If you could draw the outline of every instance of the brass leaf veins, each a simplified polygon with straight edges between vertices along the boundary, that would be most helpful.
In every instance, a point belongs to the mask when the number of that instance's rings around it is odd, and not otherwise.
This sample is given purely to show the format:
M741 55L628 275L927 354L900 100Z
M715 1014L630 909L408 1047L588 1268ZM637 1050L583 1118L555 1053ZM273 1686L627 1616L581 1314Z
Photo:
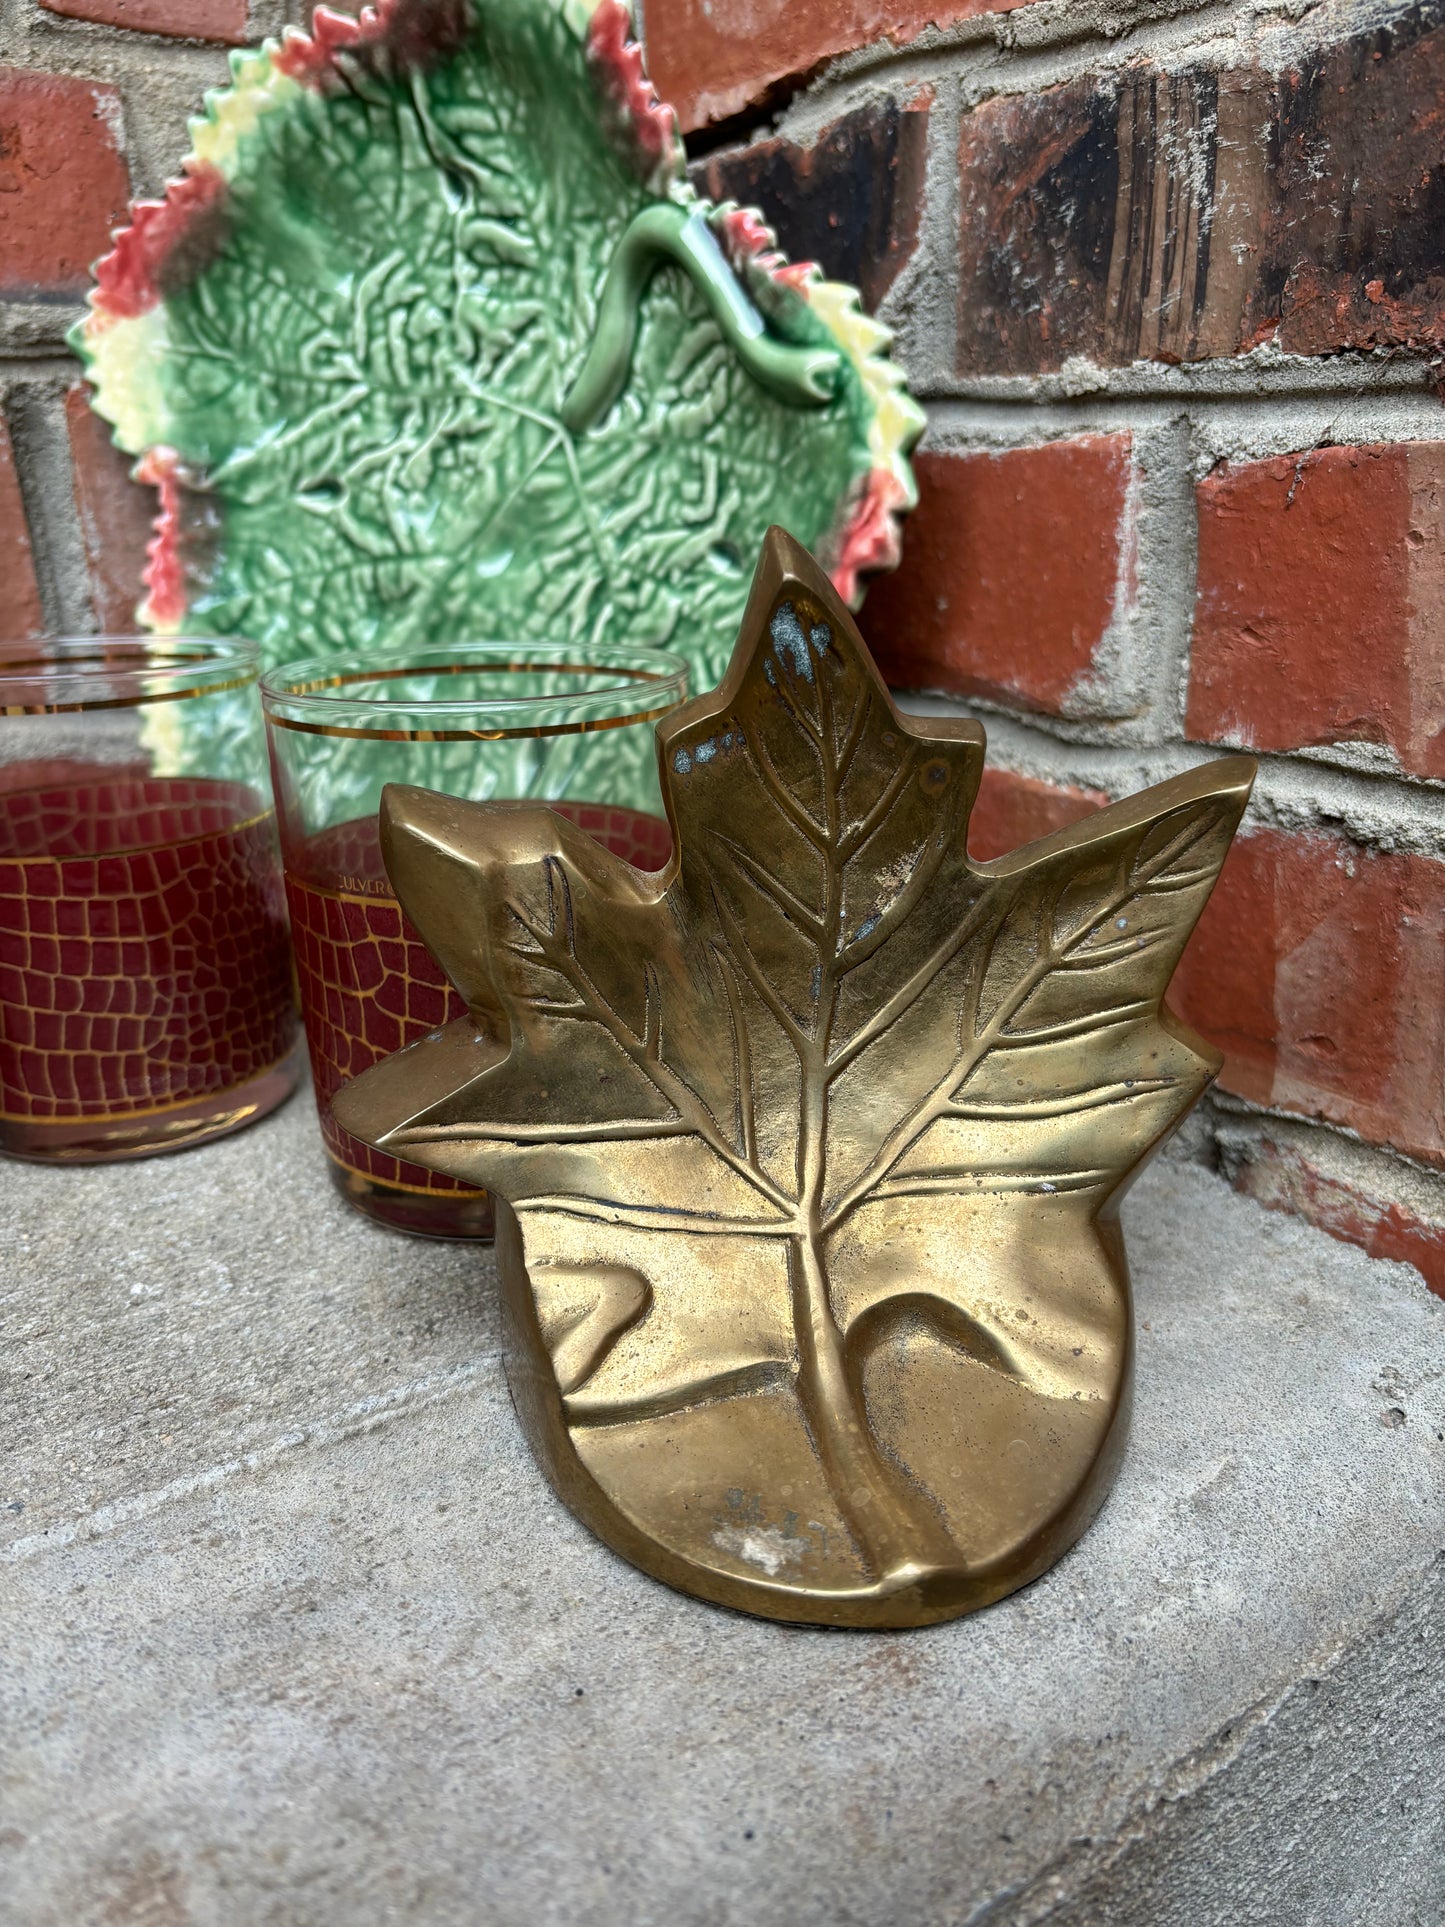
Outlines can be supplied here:
M984 761L984 733L972 722L900 717L847 611L807 552L777 529L769 535L727 679L659 727L659 755L676 856L659 876L634 871L551 812L463 803L418 790L389 789L383 807L387 867L405 909L467 1001L472 1015L375 1067L336 1100L344 1127L388 1152L488 1187L501 1198L499 1245L513 1398L532 1444L560 1496L613 1548L652 1574L710 1600L791 1621L880 1627L928 1624L989 1603L1040 1574L1080 1535L1104 1499L1124 1445L1133 1357L1128 1280L1117 1209L1126 1184L1197 1099L1220 1060L1161 1006L1165 988L1220 869L1254 780L1250 758L1217 759L993 863L970 863L965 836Z

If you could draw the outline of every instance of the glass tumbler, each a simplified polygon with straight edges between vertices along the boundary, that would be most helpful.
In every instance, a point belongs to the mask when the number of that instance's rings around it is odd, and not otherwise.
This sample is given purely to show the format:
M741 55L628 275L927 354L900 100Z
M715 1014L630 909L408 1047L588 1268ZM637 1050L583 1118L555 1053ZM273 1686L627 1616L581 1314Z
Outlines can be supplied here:
M657 773L654 727L686 695L686 665L662 650L623 647L580 650L574 645L479 643L394 656L297 662L262 679L300 990L324 1145L336 1187L358 1210L397 1229L422 1236L486 1239L494 1232L488 1193L376 1152L339 1129L330 1107L338 1089L369 1066L466 1011L397 904L381 857L377 815L382 788L395 781L468 799L548 804L639 869L661 869L672 854Z
M181 1149L240 1128L273 1110L295 1088L302 1064L284 898L252 646L232 641L97 637L0 646L0 1152L44 1162L110 1161Z

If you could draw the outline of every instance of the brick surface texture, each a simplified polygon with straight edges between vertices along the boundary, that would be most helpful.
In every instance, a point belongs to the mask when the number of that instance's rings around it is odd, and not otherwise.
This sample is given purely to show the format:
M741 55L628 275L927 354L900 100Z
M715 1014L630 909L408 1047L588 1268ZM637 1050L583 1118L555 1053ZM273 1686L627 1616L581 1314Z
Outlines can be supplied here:
M999 454L921 454L916 462L921 502L907 525L903 566L873 588L865 608L864 628L885 672L904 685L982 697L1049 714L1068 714L1096 668L1098 651L1116 617L1125 612L1134 588L1130 437L1122 435L1067 440Z
M969 826L969 853L975 861L986 862L1010 853L1024 844L1050 835L1087 817L1110 800L1104 793L1053 784L993 765L985 769Z
M0 66L0 296L79 294L88 286L90 265L106 248L110 232L125 212L130 187L125 160L121 97L115 87L64 75Z
M1188 733L1195 739L1281 750L1356 741L1383 745L1415 776L1445 777L1445 444L1426 442L1330 450L1223 468L1200 484L1198 588L1187 719Z
M677 107L685 130L728 119L774 96L784 84L798 84L838 55L881 40L904 48L932 23L945 26L988 12L1006 12L1030 0L921 0L764 0L645 0L644 26L652 76L662 96Z
M1228 1053L1220 1085L1256 1105L1328 1121L1433 1165L1445 1166L1445 866L1435 858L1371 850L1324 833L1297 834L1264 828L1240 838L1175 979L1172 1001L1181 1014Z
M1445 1220L1395 1199L1379 1199L1364 1188L1318 1166L1295 1145L1280 1145L1266 1137L1235 1175L1236 1187L1268 1208L1301 1215L1344 1240L1360 1246L1370 1255L1413 1265L1436 1294L1445 1298Z
M88 567L91 605L100 631L121 635L135 631L135 612L143 593L142 574L157 503L156 492L130 480L131 461L114 446L109 426L89 406L89 387L77 382L66 395L66 414L71 446L74 492Z
M877 308L915 251L922 209L931 90L902 108L893 103L873 104L841 118L807 146L781 140L762 140L747 148L713 156L693 171L698 188L713 198L760 207L792 261L816 261L828 276L859 286L869 309Z
M186 37L238 45L247 39L248 0L39 0L39 4L51 13L106 26L169 37Z
M1116 34L1081 34L1066 6L969 0L645 0L643 22L652 77L690 132L699 190L759 207L794 261L812 260L897 325L929 423L901 571L871 587L861 620L889 679L980 714L995 738L970 833L974 859L988 862L1172 771L1234 746L1265 753L1257 807L1175 982L1175 1006L1226 1055L1202 1128L1243 1190L1382 1255L1407 1259L1445 1290L1445 695L1445 131L1445 0L1309 8L1303 16L1182 0L1165 22L1142 0L1120 0ZM186 149L184 117L262 12L239 0L29 0L9 6L0 87L0 403L24 434L0 435L0 633L29 637L51 619L132 627L152 507L64 360L64 329L129 195L128 129L150 177ZM177 62L196 75L189 104L176 91Z
M16 470L8 426L0 416L0 643L27 639L42 632L43 623L40 600L34 573L30 538Z
M964 373L1036 373L1080 354L1113 366L1144 358L1191 361L1237 354L1267 340L1304 355L1380 346L1432 349L1445 341L1440 293L1445 267L1445 177L1438 162L1445 111L1445 27L1431 4L1274 72L1261 64L1191 70L1139 62L1116 74L1085 75L1043 92L996 97L963 117L958 168L968 186L960 216L958 368Z

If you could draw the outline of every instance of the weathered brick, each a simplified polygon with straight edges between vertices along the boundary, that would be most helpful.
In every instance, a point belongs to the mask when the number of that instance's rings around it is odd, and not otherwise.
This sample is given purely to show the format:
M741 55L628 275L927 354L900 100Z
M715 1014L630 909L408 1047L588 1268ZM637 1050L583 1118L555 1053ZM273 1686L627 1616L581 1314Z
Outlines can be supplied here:
M1194 738L1282 751L1358 740L1388 746L1413 775L1445 777L1445 442L1330 449L1218 470L1200 485L1198 585L1187 719Z
M41 6L52 13L109 26L170 37L192 38L228 44L243 44L248 36L248 0L38 0Z
M156 492L130 479L131 462L114 446L108 426L91 410L86 384L76 384L67 395L66 408L71 448L74 491L89 571L92 604L99 628L115 635L135 632L135 611L143 593L141 577L157 503Z
M674 105L685 131L728 118L797 86L837 55L886 39L896 46L906 45L930 24L944 26L988 12L1008 12L1030 0L811 0L805 5L796 0L649 0L642 25L649 70L660 97Z
M1331 1172L1322 1169L1296 1145L1279 1145L1266 1138L1259 1142L1239 1165L1234 1181L1237 1189L1269 1208L1301 1216L1337 1238L1360 1247L1371 1256L1406 1262L1419 1270L1431 1290L1445 1298L1445 1213L1433 1218L1398 1200L1381 1198Z
M858 285L870 310L879 304L916 248L922 209L930 100L926 94L903 110L892 101L863 107L827 127L809 147L775 138L714 156L693 169L694 182L710 197L759 207L792 261L816 260L830 277Z
M996 97L963 117L960 135L960 250L958 369L965 374L1004 374L1056 368L1071 354L1104 358L1107 300L1119 186L1116 83L1084 79L1035 95Z
M90 264L106 249L110 232L125 213L129 194L119 93L112 87L66 76L8 67L0 69L0 296L78 295L88 285Z
M42 632L44 626L38 590L34 574L29 531L15 467L8 426L0 416L0 641L25 640Z
M1308 354L1393 346L1433 349L1445 342L1445 29L1435 0L1422 0L1392 22L1291 67L1278 82L1278 107L1268 133L1280 143L1258 276L1246 311L1248 323L1261 332L1278 316L1278 340L1288 350Z
M923 454L916 459L921 503L906 525L900 571L874 582L862 618L866 635L891 682L996 700L1024 709L1064 715L1095 707L1089 686L1104 636L1136 592L1131 440L1129 435L1083 437L1005 453Z
M1331 835L1261 830L1238 841L1175 978L1170 1000L1181 1015L1227 1054L1220 1087L1258 1105L1334 1122L1373 1142L1437 1165L1445 1164L1445 865L1419 855L1372 852Z
M1049 835L1087 817L1110 800L1103 793L1057 785L990 765L985 769L969 826L969 852L975 861L988 861L1011 852L1023 844Z
M1445 341L1445 36L1437 7L1421 5L1389 23L1309 54L1280 72L1260 66L1164 72L1141 62L1118 74L1078 79L1036 95L994 97L963 117L958 366L965 374L1037 373L1078 354L1114 366L1142 358L1185 361L1239 353L1267 339L1306 355L1377 346L1436 347Z

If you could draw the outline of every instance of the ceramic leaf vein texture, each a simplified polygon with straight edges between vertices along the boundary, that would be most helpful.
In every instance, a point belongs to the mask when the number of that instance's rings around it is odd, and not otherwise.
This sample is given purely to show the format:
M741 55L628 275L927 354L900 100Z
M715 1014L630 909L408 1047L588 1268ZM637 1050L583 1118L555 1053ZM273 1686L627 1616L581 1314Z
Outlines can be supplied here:
M796 543L770 535L728 678L661 726L658 749L677 855L660 878L631 870L548 811L501 811L413 790L388 790L383 817L388 870L407 912L468 1004L470 1016L370 1072L337 1099L344 1127L386 1151L488 1187L511 1206L501 1243L514 1395L534 1445L563 1497L614 1547L660 1577L724 1603L803 1622L919 1624L985 1604L1038 1574L1080 1533L1106 1494L1127 1426L1131 1349L1127 1275L1116 1213L1123 1187L1207 1085L1219 1060L1161 1007L1168 980L1222 865L1254 777L1248 758L1213 762L990 865L969 862L965 836L984 756L976 724L901 719L829 581Z
M887 353L889 334L859 312L855 292L784 261L756 215L699 200L688 185L673 115L653 98L619 0L392 0L356 21L318 11L312 30L233 57L233 86L209 97L182 175L162 203L142 204L105 263L77 342L116 438L164 493L143 616L157 630L248 634L269 659L482 637L668 644L685 653L702 688L721 675L746 598L749 566L770 520L795 528L854 599L862 570L896 562L898 517L915 499L907 453L923 423Z

